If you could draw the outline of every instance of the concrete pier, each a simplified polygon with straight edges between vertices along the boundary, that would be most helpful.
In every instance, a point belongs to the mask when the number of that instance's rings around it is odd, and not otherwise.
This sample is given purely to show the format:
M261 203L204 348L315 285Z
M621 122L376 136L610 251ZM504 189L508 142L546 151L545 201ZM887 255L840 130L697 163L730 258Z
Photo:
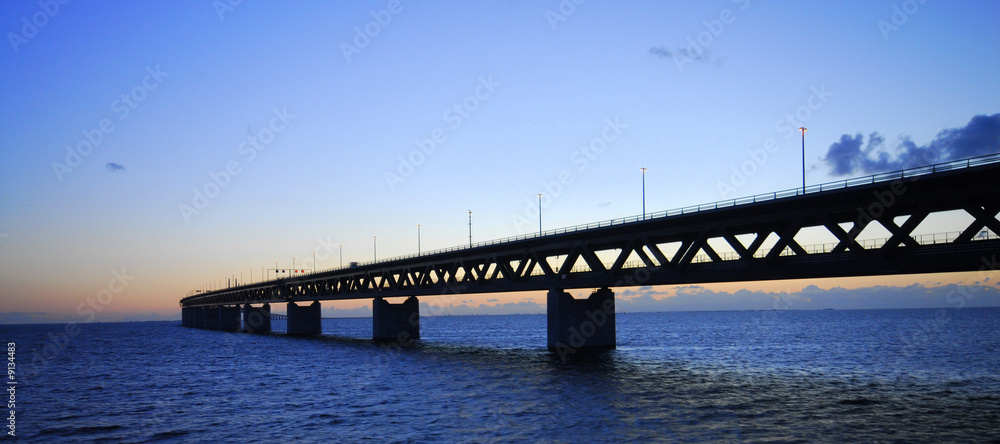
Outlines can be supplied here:
M262 307L256 308L249 304L243 306L243 331L251 333L267 333L271 332L271 316L269 304L264 304Z
M220 317L219 316L220 312L219 307L206 307L208 308L203 308L204 312L204 324L203 328L210 329L219 329L219 321Z
M287 303L287 333L290 335L314 335L322 333L321 322L321 305L318 301L314 301L310 306L299 306L292 302Z
M553 289L548 292L547 301L548 349L559 352L560 358L584 348L615 348L616 342L615 309L614 294L609 288L601 288L593 293L586 299L576 299L561 289Z
M410 296L401 304L391 304L383 298L376 298L373 302L373 339L377 341L394 341L404 346L410 344L412 340L420 338L419 319L419 303L416 297Z
M218 308L219 312L219 329L226 331L237 331L240 327L240 306L221 306Z
M196 328L205 328L205 313L204 315L205 307L193 307L192 310L192 326Z

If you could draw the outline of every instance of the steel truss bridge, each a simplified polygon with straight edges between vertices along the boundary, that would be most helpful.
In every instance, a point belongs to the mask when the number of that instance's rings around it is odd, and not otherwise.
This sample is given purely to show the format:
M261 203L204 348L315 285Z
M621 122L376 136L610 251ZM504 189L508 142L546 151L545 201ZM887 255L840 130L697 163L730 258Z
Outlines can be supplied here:
M1000 220L1000 155L987 156L651 214L589 224L363 264L202 293L190 294L179 302L185 308L254 304L452 294L682 284L991 270L996 269L996 254L1000 249ZM937 218L955 224L933 234L914 235L921 223L943 212L960 212L966 216ZM803 245L797 238L818 233L834 241L821 245ZM869 239L859 237L866 229L878 225L888 237Z

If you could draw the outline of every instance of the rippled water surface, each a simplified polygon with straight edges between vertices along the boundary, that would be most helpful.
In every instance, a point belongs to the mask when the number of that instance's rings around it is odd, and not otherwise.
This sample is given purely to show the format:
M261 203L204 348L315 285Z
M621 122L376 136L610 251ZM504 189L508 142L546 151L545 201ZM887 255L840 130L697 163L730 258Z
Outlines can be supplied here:
M422 317L420 344L404 351L372 344L370 319L324 319L324 336L313 338L242 334L182 328L178 322L85 324L70 332L65 325L0 326L0 340L16 343L21 384L17 390L17 436L36 442L87 441L275 441L293 439L330 442L373 441L554 441L558 442L751 440L862 441L986 441L1000 439L1000 309L666 313L618 314L618 350L563 360L545 349L545 316Z

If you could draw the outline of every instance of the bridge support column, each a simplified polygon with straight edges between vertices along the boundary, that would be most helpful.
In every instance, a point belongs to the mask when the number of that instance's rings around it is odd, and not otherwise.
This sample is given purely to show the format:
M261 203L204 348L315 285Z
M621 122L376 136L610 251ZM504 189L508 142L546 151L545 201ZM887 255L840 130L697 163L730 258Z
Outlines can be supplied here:
M561 289L553 289L548 292L547 301L548 348L558 352L562 358L583 348L616 348L615 308L614 293L608 288L600 288L585 299L576 299Z
M192 307L192 326L196 328L205 328L205 320L204 316L205 307Z
M204 310L204 328L209 329L213 329L217 330L220 326L219 320L220 320L220 307L205 307Z
M322 330L321 325L321 306L318 301L314 301L311 305L301 307L292 302L287 303L287 333L290 335L310 335L321 334Z
M266 304L258 308L253 307L249 304L245 304L243 310L243 331L251 333L267 333L271 332L271 318L270 305Z
M402 304L392 304L378 296L373 302L373 339L377 341L394 341L402 345L408 345L415 339L420 339L419 320L419 303L416 297L410 296Z
M189 308L187 307L182 307L182 326L187 327L189 327Z
M219 306L219 329L227 331L237 331L240 327L240 310L239 306Z

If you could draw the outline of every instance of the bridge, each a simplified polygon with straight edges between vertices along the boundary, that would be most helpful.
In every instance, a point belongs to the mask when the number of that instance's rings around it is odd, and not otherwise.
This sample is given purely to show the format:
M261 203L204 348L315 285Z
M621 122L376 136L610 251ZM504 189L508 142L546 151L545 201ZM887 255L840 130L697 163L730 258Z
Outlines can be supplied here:
M180 300L184 326L230 330L243 330L270 332L270 304L287 303L288 334L320 334L320 300L373 299L373 339L406 342L419 338L419 296L547 290L548 347L568 353L584 347L615 347L615 308L613 288L618 287L993 270L1000 243L1000 158L998 154L625 218L594 223L321 271L312 274L190 294ZM933 226L948 222L947 232L913 233L924 222L933 219ZM565 289L595 289L587 299L574 299ZM866 227L883 227L883 238L865 238ZM805 245L803 240L820 236L832 242ZM406 297L403 303L390 304L386 298Z

